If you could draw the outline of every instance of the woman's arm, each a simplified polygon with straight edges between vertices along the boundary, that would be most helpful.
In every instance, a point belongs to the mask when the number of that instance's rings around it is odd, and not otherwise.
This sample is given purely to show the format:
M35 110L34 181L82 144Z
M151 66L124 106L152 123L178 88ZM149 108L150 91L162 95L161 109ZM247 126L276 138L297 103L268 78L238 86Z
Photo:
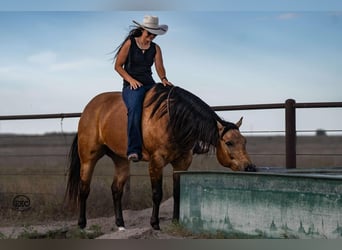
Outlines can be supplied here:
M127 59L131 43L130 39L128 39L122 46L119 51L114 65L114 69L118 72L120 76L130 84L132 89L134 89L138 88L143 85L138 81L131 77L123 67Z
M163 63L162 53L160 48L156 43L156 48L155 63L155 67L158 75L161 80L161 81L164 86L169 85L173 86L172 85L172 83L168 81L167 77L166 76L166 71L164 66Z

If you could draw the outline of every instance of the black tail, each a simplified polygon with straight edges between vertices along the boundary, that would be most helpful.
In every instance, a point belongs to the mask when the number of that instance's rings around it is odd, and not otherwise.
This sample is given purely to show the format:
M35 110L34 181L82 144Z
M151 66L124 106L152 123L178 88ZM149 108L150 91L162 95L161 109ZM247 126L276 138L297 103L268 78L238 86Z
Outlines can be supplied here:
M66 196L68 196L68 200L74 204L78 202L79 191L80 179L80 167L81 167L79 154L78 153L78 134L76 134L69 152L69 161L70 163L68 171L68 180L66 192Z

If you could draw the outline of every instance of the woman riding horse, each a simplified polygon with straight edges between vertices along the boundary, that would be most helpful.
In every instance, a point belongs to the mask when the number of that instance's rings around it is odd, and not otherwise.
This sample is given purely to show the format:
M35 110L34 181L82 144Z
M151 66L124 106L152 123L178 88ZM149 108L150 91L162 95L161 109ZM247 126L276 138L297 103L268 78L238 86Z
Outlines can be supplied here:
M127 130L128 136L128 146L127 153L128 159L136 162L140 160L142 156L142 148L141 121L142 105L145 94L155 83L152 74L151 66L155 63L156 70L164 86L172 85L167 79L162 57L161 49L158 45L152 42L157 35L162 35L166 33L168 29L168 25L158 25L158 17L152 16L145 16L142 24L134 21L138 26L133 29L123 43L119 46L114 67L123 79L123 86L122 95L126 106L128 110L128 126Z
M142 160L149 162L149 172L152 190L153 208L150 224L155 229L159 229L159 209L163 194L162 187L163 168L170 163L175 171L184 171L188 169L192 161L194 150L198 153L206 152L211 147L215 148L218 161L222 166L230 168L235 171L255 171L255 167L252 163L246 151L246 140L238 130L242 120L235 124L223 120L205 103L201 99L189 92L179 87L157 84L146 93L143 105L141 125L142 133ZM78 132L73 142L70 153L70 161L67 193L71 201L78 202L80 206L80 211L78 223L81 228L86 227L86 203L90 190L90 184L96 162L105 155L109 156L114 162L115 172L111 188L113 199L116 224L120 230L124 227L121 202L124 186L129 175L129 161L126 156L128 143L127 136L127 110L123 100L121 92L108 92L96 96L85 108L79 121ZM174 198L174 204L173 219L177 220L179 216L179 202L180 198L179 181L179 174L173 174Z

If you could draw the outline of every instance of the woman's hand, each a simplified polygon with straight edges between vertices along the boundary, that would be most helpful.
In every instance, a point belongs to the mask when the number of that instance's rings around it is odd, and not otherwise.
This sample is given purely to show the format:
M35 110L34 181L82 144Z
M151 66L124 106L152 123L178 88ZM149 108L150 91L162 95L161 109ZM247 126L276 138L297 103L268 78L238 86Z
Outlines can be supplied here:
M174 85L170 82L168 80L165 76L162 80L162 84L165 86L170 85L168 86L172 86Z
M134 90L144 85L138 81L134 79L133 79L129 82L130 84L130 89L134 89Z

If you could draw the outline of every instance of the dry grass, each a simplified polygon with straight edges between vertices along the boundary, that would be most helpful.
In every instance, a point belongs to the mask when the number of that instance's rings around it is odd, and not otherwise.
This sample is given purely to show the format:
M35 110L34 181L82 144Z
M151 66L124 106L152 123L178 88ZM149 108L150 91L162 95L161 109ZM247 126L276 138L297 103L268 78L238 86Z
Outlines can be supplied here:
M74 135L63 136L56 134L43 136L22 136L18 137L8 136L0 136L0 226L16 224L27 225L38 222L44 222L56 220L75 220L78 212L66 208L63 203L66 184L67 154ZM297 138L297 154L298 152L297 167L305 168L342 167L342 137L318 136ZM114 169L111 160L104 158L99 161L95 170L90 193L87 212L89 218L113 215L113 206L110 188ZM280 167L285 166L285 142L284 137L249 137L247 147L252 159L257 166ZM128 188L124 196L124 208L141 209L151 206L151 190L146 163L138 163L131 166L131 176ZM217 162L215 155L205 155L203 156L195 156L190 170L224 170ZM27 195L31 202L29 210L21 212L13 209L12 199L19 194ZM172 167L166 166L164 173L164 200L172 195ZM322 154L329 154L329 156L322 156Z

